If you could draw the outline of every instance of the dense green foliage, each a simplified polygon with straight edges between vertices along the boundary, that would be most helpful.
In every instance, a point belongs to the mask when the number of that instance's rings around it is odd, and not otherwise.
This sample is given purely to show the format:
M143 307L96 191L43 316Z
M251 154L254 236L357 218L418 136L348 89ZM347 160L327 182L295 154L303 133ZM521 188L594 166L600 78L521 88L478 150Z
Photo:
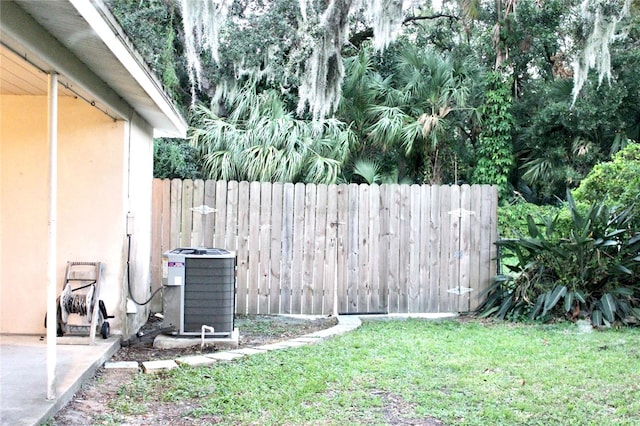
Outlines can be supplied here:
M640 231L632 226L633 218L630 209L621 210L607 207L603 202L595 203L585 211L578 208L569 192L568 197L568 209L571 215L568 232L557 232L558 215L548 216L544 219L542 231L531 215L527 219L529 232L516 238L500 239L497 243L504 257L513 257L515 262L506 262L510 273L498 276L482 309L484 315L495 315L499 317L542 319L564 314L572 318L589 317L594 325L609 325L615 321L636 324L640 318Z
M634 215L635 228L640 229L640 144L633 143L614 155L613 160L596 165L574 192L576 200L587 202L595 202L601 200L612 206L622 208L631 207Z
M154 177L159 178L169 178L196 179L201 177L197 165L197 153L194 147L185 140L180 140L159 138L154 141Z
M483 129L479 136L477 154L477 163L473 175L473 183L497 185L502 199L507 199L510 193L509 178L514 164L512 136L515 124L514 118L510 111L511 105L510 85L503 80L502 76L496 72L487 73L487 81L484 104L481 108L483 119Z
M118 20L137 49L142 55L151 68L161 79L167 91L175 98L183 112L188 111L189 99L189 91L186 84L187 79L182 52L181 38L179 33L180 19L176 3L172 0L144 0L140 1L124 0L107 0L106 2L115 16Z
M502 239L506 239L517 238L526 234L528 227L528 219L529 215L537 224L541 224L546 217L558 214L562 211L561 207L546 205L538 205L531 203L527 203L521 199L510 204L498 207L498 236Z
M343 89L343 100L337 115L342 121L349 123L361 142L360 157L375 157L381 166L380 174L384 176L407 176L412 182L437 183L450 183L464 173L457 170L459 157L465 155L467 136L463 129L470 131L469 126L476 122L475 109L467 104L474 87L477 70L445 53L439 53L431 49L423 50L408 42L398 44L383 57L374 54L370 48L362 48L357 56L349 57L346 62L347 75Z
M640 30L637 1L632 2L630 15L624 23L627 37L618 37L611 46L612 82L599 85L594 75L590 78L573 106L571 58L575 56L571 41L584 38L574 19L578 0L519 0L516 15L507 3L447 3L437 14L426 5L407 18L400 38L383 52L375 52L371 42L372 29L364 25L364 10L350 16L350 41L344 46L345 70L341 104L333 119L352 130L355 140L332 170L337 179L347 181L402 181L438 183L498 183L502 201L508 201L514 189L529 202L554 204L565 197L566 188L575 188L597 163L607 160L629 140L637 142L640 137L640 83L635 71L640 68ZM203 79L192 100L184 56L184 36L180 9L176 0L108 0L111 7L132 40L185 110L200 102L224 120L235 113L222 100L222 94L243 91L249 85L258 91L277 91L285 112L301 122L310 120L307 115L295 116L300 76L296 71L312 47L314 22L301 22L298 1L282 0L261 3L261 8L251 8L249 2L234 1L229 13L232 18L221 30L219 63L203 55ZM497 55L502 65L500 75L492 72ZM210 167L212 162L197 158L196 167ZM300 172L306 176L317 175L317 169ZM301 25L308 26L310 38L304 36ZM324 158L337 158L323 153Z
M352 133L344 123L330 119L319 122L314 122L297 119L287 108L277 92L269 89L258 94L253 86L230 94L224 100L224 109L232 112L225 118L202 105L195 110L195 123L189 140L199 149L205 175L209 179L292 182L335 183L355 142Z

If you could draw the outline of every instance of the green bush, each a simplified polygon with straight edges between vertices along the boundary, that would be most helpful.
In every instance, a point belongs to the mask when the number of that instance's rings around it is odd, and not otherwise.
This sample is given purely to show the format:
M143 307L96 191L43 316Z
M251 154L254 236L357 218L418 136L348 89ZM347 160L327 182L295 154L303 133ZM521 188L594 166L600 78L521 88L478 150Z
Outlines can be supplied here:
M492 315L502 318L513 318L546 319L566 315L574 319L588 316L594 325L608 325L616 321L627 324L636 323L640 316L640 233L632 227L633 215L630 208L623 211L608 207L602 202L596 203L585 209L577 207L570 192L567 192L569 219L562 228L557 227L562 222L560 213L549 215L539 224L531 214L527 214L527 231L514 238L502 238L496 243L506 259L505 263L510 273L497 276L486 300L480 308L482 315Z
M631 206L635 216L634 226L640 229L640 143L632 143L614 155L613 160L596 165L574 192L575 200L590 203L604 201L607 205L625 208Z
M528 234L529 226L528 217L531 216L539 230L543 231L546 219L550 216L558 216L555 220L555 235L566 235L570 232L572 219L570 209L567 208L566 203L561 206L544 205L540 205L524 202L520 202L506 206L498 206L498 232L499 238L505 239L512 238L518 238ZM581 214L585 214L588 210L590 206L586 203L576 202L576 207Z
M516 238L526 234L528 229L527 218L529 215L537 222L541 222L546 217L552 214L558 213L561 209L558 207L547 205L538 205L522 201L504 206L499 206L497 214L498 218L498 234L500 238Z
M154 141L154 178L162 178L197 179L201 178L201 174L197 166L197 151L191 146L187 140L177 139L169 139L159 138Z

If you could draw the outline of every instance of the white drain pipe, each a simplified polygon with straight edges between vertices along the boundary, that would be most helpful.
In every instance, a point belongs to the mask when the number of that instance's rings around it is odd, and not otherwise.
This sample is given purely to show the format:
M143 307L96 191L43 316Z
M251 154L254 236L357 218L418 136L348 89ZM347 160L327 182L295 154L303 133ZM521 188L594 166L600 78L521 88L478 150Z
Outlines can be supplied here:
M205 335L205 331L209 331L210 333L214 333L214 327L209 326L205 325L202 325L201 330L201 350L205 348L204 347L205 341L204 343Z

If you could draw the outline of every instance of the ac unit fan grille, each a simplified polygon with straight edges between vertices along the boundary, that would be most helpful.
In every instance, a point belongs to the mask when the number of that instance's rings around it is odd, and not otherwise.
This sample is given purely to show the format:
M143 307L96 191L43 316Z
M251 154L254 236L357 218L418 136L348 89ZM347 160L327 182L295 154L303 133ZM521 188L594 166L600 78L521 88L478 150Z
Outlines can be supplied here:
M215 333L233 333L233 325L235 294L235 258L219 258L213 259L209 258L187 257L185 261L184 314L184 332L192 333L201 331L202 324L214 327Z

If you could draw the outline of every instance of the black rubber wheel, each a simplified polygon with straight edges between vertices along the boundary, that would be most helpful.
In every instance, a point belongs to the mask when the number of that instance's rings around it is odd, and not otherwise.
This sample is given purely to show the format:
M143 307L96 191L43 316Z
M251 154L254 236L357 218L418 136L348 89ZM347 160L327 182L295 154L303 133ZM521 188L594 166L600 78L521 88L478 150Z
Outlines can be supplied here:
M101 334L104 340L109 338L110 329L110 325L109 322L106 321L102 323L101 330Z

